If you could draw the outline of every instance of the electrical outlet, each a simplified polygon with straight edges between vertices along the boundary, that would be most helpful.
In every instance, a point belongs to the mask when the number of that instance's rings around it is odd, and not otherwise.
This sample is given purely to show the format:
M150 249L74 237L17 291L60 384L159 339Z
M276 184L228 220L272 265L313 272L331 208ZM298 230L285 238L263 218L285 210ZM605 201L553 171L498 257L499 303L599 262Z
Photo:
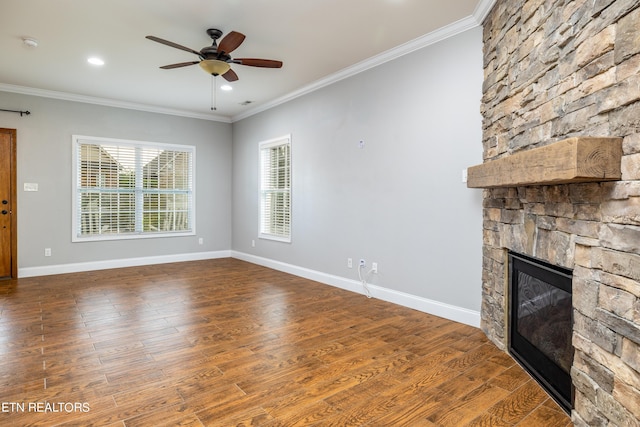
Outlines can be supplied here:
M365 259L360 259L359 264L359 266L364 268L365 266L366 268L366 263Z
M198 243L199 245L203 245L204 241L202 237L198 239Z
M45 248L44 250L44 254L47 258L48 257L52 256L51 248Z
M353 266L353 262L352 258L348 258L347 261L347 266L348 268L352 268Z
M256 245L255 240L251 240L251 247L255 247Z
M372 265L372 272L374 273L378 273L378 264L377 262L373 262Z

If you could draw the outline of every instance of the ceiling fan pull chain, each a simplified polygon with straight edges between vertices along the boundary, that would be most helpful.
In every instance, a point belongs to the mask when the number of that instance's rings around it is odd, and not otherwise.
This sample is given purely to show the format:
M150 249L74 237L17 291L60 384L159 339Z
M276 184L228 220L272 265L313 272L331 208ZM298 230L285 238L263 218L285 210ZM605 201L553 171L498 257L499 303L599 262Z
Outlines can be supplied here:
M216 103L216 77L212 73L211 78L211 111L215 111L217 110Z

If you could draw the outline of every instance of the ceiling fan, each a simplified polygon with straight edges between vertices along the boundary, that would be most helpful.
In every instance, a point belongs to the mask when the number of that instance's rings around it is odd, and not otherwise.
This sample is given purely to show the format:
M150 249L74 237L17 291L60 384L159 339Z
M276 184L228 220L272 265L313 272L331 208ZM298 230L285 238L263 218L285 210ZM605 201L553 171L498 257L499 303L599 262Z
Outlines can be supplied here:
M170 69L199 64L201 68L209 74L216 76L220 75L225 79L230 82L238 80L238 76L231 68L231 64L236 64L256 67L273 68L281 68L283 64L281 61L265 59L251 58L231 58L230 53L240 46L245 39L245 35L236 31L232 31L222 38L218 45L217 40L222 36L223 32L217 29L208 29L206 32L213 41L212 45L204 47L199 51L180 45L176 43L153 36L146 36L147 39L172 47L192 53L198 56L200 60L172 64L159 67L162 69Z

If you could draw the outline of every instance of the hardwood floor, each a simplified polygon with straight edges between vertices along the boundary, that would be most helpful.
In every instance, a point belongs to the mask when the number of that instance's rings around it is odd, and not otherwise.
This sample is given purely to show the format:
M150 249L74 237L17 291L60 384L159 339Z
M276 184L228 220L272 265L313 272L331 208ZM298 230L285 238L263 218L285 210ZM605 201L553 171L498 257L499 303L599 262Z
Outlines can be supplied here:
M510 357L492 345L478 329L234 259L202 261L0 281L0 425L203 426L505 426L570 426L570 419Z

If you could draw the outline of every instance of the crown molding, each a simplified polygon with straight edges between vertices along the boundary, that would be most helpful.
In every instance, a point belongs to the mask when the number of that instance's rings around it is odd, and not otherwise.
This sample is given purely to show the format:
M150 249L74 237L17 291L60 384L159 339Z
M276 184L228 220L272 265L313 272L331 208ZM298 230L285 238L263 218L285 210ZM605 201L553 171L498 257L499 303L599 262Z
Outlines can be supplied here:
M477 5L472 15L478 23L478 25L482 25L485 19L495 4L496 0L481 0Z
M134 103L112 99L88 96L64 92L55 91L0 83L0 91L22 94L55 99L106 106L148 112L178 116L206 120L231 123L231 119L223 116L198 113L183 110L166 108L144 104Z

